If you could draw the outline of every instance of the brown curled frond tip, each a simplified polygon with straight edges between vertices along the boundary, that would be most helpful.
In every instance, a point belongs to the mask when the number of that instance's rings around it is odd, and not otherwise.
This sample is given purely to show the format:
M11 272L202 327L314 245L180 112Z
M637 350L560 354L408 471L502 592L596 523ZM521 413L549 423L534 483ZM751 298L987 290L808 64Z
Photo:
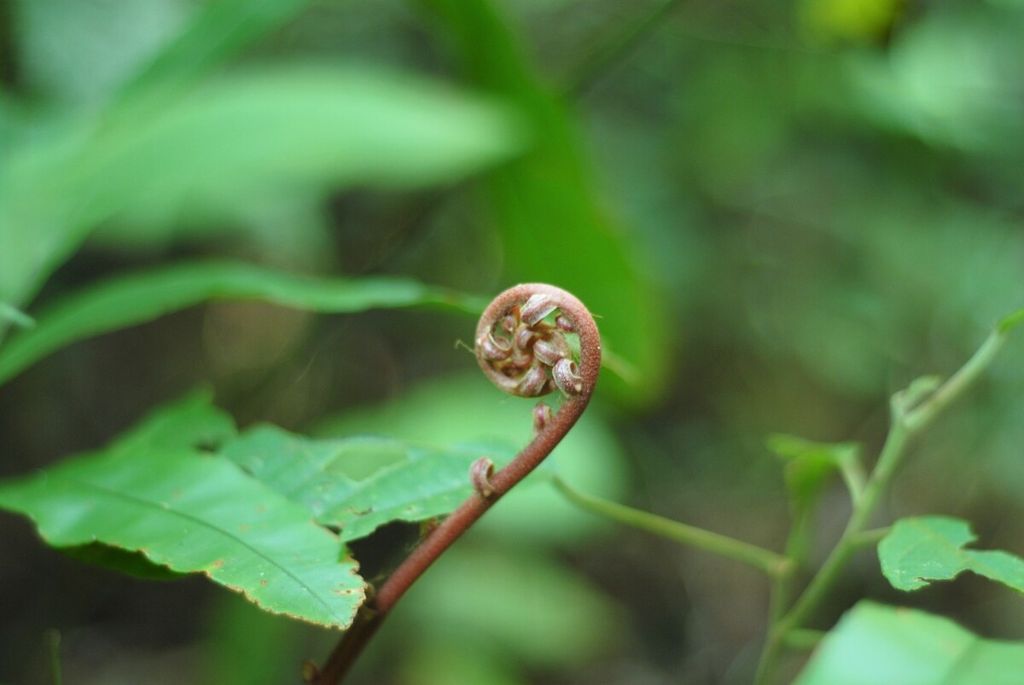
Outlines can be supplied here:
M592 393L600 366L600 339L594 319L585 306L569 292L548 284L520 284L498 295L483 313L476 331L475 350L481 369L494 384L507 393L524 397L535 397L559 390L567 398ZM578 354L567 336L579 336Z

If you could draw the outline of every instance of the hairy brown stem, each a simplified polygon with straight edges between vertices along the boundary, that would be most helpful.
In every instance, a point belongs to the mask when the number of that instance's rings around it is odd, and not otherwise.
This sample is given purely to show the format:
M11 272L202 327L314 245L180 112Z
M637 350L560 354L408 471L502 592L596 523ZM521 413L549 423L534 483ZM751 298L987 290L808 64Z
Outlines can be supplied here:
M598 329L589 311L578 299L566 291L546 284L520 284L499 294L485 310L478 325L476 339L477 358L483 372L501 389L518 395L539 395L559 386L567 396L558 412L544 422L532 441L506 466L488 479L488 489L478 489L423 540L376 591L332 652L323 668L312 680L313 685L336 685L343 678L393 607L429 567L498 500L538 466L562 440L584 412L595 388L601 363L601 344ZM574 332L579 336L580 356L578 375L571 359L548 359L550 349L559 349L560 331ZM528 359L514 368L505 345L512 346ZM494 338L495 329L507 324L509 337ZM537 350L538 361L531 356L537 338L548 344ZM544 323L556 308L561 314L553 325ZM525 369L517 378L510 368Z

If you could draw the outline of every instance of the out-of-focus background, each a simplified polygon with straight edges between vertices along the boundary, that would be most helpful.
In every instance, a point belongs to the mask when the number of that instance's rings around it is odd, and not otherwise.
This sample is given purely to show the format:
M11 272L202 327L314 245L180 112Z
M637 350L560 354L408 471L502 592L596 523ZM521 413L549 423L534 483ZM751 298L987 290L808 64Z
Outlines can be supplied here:
M887 429L887 396L920 374L952 372L977 346L998 317L1024 304L1024 5L1018 1L807 0L775 1L449 0L350 2L327 0L9 0L0 5L0 301L33 315L80 288L127 273L206 258L239 260L299 273L353 277L398 275L487 297L516 281L543 280L571 289L595 311L614 360L577 435L555 454L564 478L584 490L778 549L789 524L780 462L763 446L766 434L784 432L824 441L859 441L871 459ZM354 675L353 683L539 685L748 683L767 616L767 582L754 571L577 513L542 484L510 497L410 593ZM242 425L262 420L318 435L381 433L441 444L480 437L528 437L531 403L503 397L480 376L471 355L453 343L472 339L473 317L436 308L331 315L228 299L204 304L71 345L9 379L0 390L0 477L27 473L70 454L99 447L156 405L205 383ZM0 517L0 684L51 684L51 643L58 634L65 681L77 685L292 682L304 658L322 659L335 636L260 612L200 578L164 583L130 579L68 559L40 543L28 522ZM921 443L887 503L887 515L937 512L971 519L989 546L1024 553L1024 345L1013 344L980 386ZM856 560L838 597L816 620L824 628L861 596L929 608L994 638L1024 636L1024 605L972 577L905 596L888 589L870 552ZM825 497L813 557L821 559L849 512L839 485ZM395 543L386 534L361 544L370 559Z

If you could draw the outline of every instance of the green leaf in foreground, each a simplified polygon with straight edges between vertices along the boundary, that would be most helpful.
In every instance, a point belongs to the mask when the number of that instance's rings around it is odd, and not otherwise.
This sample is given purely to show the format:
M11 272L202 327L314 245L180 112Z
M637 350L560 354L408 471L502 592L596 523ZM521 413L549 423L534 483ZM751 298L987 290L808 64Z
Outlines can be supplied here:
M0 484L0 507L32 517L44 539L55 547L78 547L98 543L141 554L150 561L180 573L202 572L218 583L239 592L263 609L329 627L346 628L365 597L365 584L358 575L356 562L346 556L340 539L311 520L306 510L250 477L227 460L181 446L153 426L173 424L177 407L193 413L198 403L194 396L174 407L158 412L156 424L151 420L115 448L72 459L30 478ZM210 416L220 413L209 407Z
M210 262L206 263L188 263L110 279L66 298L41 313L36 326L12 337L0 350L0 383L4 382L45 356L74 341L154 319L166 314L212 299L260 300L286 307L333 313L352 313L374 308L421 306L444 306L474 313L481 311L485 302L441 288L430 287L409 279L380 277L355 280L302 276L238 262Z
M966 521L950 517L930 516L903 519L896 522L887 536L879 543L878 550L883 574L896 589L911 591L927 586L933 580L951 580L964 571L971 571L1024 593L1024 559L1003 551L966 549L965 545L975 541L976 537Z
M499 465L507 461L513 450L493 447L461 446L442 449L415 446L395 440L364 437L314 440L295 435L274 426L264 425L250 430L224 448L223 454L270 487L311 510L321 524L340 527L342 541L348 541L367 536L379 527L393 521L415 522L450 513L473 492L469 477L470 464L485 455Z
M916 610L889 607L869 602L859 602L826 637L794 685L1020 685L1024 671L1024 644L997 641L980 638L947 619Z

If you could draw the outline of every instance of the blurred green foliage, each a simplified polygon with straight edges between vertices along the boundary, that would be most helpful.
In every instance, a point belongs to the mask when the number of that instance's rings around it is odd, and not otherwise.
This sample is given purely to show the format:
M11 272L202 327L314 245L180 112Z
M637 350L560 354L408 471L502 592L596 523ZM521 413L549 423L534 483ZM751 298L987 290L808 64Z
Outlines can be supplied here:
M1012 684L1018 679L1024 656L1024 646L980 638L952 622L920 611L895 609L869 602L861 602L843 618L834 634L828 637L816 657L797 681L797 685L861 685L878 682L955 682L961 685ZM863 654L872 654L878 657L865 664ZM920 639L926 634L932 639Z
M517 280L545 280L569 288L591 307L623 374L604 373L595 406L551 466L581 488L778 549L788 524L783 470L763 441L776 432L877 446L886 429L885 398L915 376L955 369L1002 316L1024 304L1024 7L1011 0L915 2L830 0L730 3L607 0L307 2L295 0L12 0L0 12L0 261L0 361L47 330L49 316L135 271L170 270L189 282L95 314L65 341L0 389L0 475L24 474L69 453L101 446L150 407L204 381L242 423L263 420L338 436L372 432L425 442L526 437L530 405L503 397L474 375L472 357L452 345L472 336L472 318L449 308L362 313L325 303L333 283L420 283L486 297ZM597 525L538 483L515 494L412 593L353 680L377 683L748 683L765 613L766 587L744 570ZM190 581L156 586L118 579L39 550L26 525L0 520L0 578L6 608L0 628L0 682L46 683L45 630L60 628L65 675L76 682L280 682L329 648L330 637L262 615ZM1024 354L1012 344L975 395L932 432L897 481L890 513L962 515L991 547L1021 553ZM987 636L1024 637L1021 605L993 599L996 588L966 578L902 600L953 616ZM857 567L821 625L829 625L859 597L896 598L870 560ZM820 497L805 555L819 559L848 506L837 482ZM236 288L186 278L194 259L243 260L259 284ZM303 284L298 304L274 285L278 278Z

